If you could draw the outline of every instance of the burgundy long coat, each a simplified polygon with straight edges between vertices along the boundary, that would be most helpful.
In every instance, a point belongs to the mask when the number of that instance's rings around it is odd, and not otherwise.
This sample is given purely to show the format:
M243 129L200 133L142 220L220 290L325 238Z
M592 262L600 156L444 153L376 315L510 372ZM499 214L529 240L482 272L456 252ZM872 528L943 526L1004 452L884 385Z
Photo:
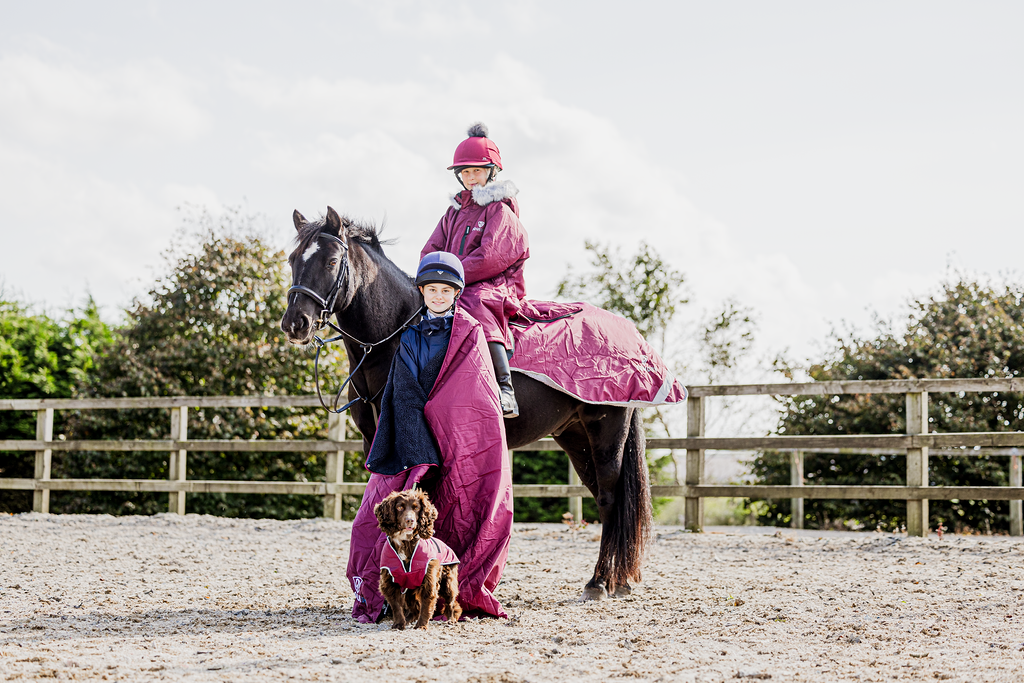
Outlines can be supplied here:
M498 389L480 325L457 308L453 320L451 336L444 362L424 408L425 417L436 440L443 461L438 465L419 465L395 475L371 474L352 528L347 574L356 597L352 614L358 622L376 622L385 602L378 589L382 552L386 539L373 512L374 506L393 491L410 489L425 479L434 481L431 500L438 512L434 535L453 550L461 562L459 573L459 600L465 615L507 616L494 593L507 561L513 517L512 481Z
M519 192L511 181L492 182L471 192L464 190L453 197L452 203L425 244L420 258L433 251L449 251L459 258L465 270L466 287L460 298L461 306L483 326L485 341L501 343L510 350L514 342L508 324L508 319L518 313L526 293L523 271L524 263L529 257L529 243L527 234L519 220L519 208L515 196Z

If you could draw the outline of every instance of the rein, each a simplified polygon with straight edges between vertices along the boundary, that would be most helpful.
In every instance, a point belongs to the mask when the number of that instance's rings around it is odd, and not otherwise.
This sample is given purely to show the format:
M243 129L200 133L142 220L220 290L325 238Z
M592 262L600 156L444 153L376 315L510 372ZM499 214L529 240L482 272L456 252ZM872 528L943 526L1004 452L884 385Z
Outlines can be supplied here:
M342 413L358 402L371 403L378 398L383 391L384 387L371 397L362 396L352 379L370 353L374 348L387 342L406 330L412 321L422 313L422 307L418 308L400 327L383 339L370 343L361 341L335 324L330 320L343 283L349 273L348 246L343 240L331 234L321 233L317 238L327 238L339 244L343 250L342 264L338 276L327 297L323 297L316 291L302 285L294 285L288 289L288 297L293 292L305 295L311 298L321 306L321 311L315 323L317 329L329 327L340 334L325 340L314 334L313 342L317 348L314 363L314 379L318 398L323 408L330 413ZM321 392L318 366L321 352L329 344L345 338L349 339L362 350L362 356L340 387L330 406L325 402ZM350 382L357 397L342 406L338 407L342 394Z

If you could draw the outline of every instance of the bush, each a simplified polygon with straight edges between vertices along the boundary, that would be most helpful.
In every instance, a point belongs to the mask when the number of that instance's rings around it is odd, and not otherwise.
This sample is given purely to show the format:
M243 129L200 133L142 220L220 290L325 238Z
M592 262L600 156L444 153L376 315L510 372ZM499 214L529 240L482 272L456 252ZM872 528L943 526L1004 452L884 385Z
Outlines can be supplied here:
M127 314L127 323L116 330L112 342L100 352L80 393L92 397L259 395L307 394L313 391L307 355L287 342L278 326L286 306L285 253L269 246L255 227L255 218L230 209L217 217L201 209L188 214L186 238L199 246L167 253L167 272L143 300L137 300ZM303 409L267 408L192 409L188 416L189 439L289 439L326 438L326 416ZM187 464L188 479L322 481L326 470L323 453L281 453L189 452ZM318 516L322 510L321 499L311 496L236 494L189 494L188 512L240 517L296 518ZM68 418L69 439L166 439L171 429L167 410L80 411ZM164 479L168 474L167 454L158 452L54 454L54 471L65 477ZM55 512L125 513L148 514L167 510L166 493L54 492L51 506ZM354 479L359 472L345 472Z
M913 303L904 331L896 333L887 325L881 325L874 339L838 338L830 357L808 369L815 381L935 378L1018 377L1024 370L1024 288L1017 285L995 286L963 278L944 284L938 295ZM794 396L783 400L779 434L880 434L905 432L905 399L903 395ZM929 432L1010 431L1024 430L1024 395L994 392L986 394L930 394ZM846 455L806 453L805 476L809 484L905 485L906 456ZM818 528L858 526L894 530L906 523L904 501L877 501L805 500L805 525ZM1002 486L1008 484L1008 466L1004 456L930 456L929 484L936 486ZM955 531L1008 529L1007 501L931 501L929 505L931 529L941 523ZM751 464L758 484L789 484L789 454L767 452L758 455ZM784 524L790 520L789 501L769 501L761 523Z
M24 305L0 297L0 398L69 398L75 396L77 388L93 366L95 353L110 342L110 332L99 318L96 304L90 299L83 309L68 311L61 320L34 313ZM0 439L34 439L36 435L36 414L28 411L0 411ZM32 478L34 474L34 454L25 452L0 452L0 478ZM32 510L32 491L0 490L0 512L14 513ZM63 423L58 421L54 429L59 431Z

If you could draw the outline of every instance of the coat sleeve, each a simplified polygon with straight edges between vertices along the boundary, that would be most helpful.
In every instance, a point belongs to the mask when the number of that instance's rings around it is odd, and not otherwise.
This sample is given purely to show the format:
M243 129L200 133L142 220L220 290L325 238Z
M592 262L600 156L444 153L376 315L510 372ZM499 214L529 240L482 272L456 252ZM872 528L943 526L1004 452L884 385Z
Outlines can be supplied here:
M449 215L452 211L450 208L442 217L421 251L420 258L421 260L426 254L437 251L445 251L447 242L446 237L447 227L449 223Z
M496 202L491 205L495 209L487 211L487 227L482 237L480 245L462 260L467 285L493 278L516 264L525 261L528 256L529 245L526 233L514 212L502 202Z

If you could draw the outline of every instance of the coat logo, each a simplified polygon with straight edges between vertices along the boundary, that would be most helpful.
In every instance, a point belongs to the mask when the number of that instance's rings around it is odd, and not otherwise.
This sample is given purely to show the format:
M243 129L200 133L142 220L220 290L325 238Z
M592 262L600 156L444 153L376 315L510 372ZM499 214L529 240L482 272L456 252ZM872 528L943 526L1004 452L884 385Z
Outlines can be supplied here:
M440 270L436 270L438 271L434 271L439 275L442 275L444 271Z
M485 223L484 221L479 221L477 225L477 227L481 228L484 227Z
M640 357L639 359L635 358L631 358L630 361L639 371L651 373L655 373L656 369L651 360L646 357Z

